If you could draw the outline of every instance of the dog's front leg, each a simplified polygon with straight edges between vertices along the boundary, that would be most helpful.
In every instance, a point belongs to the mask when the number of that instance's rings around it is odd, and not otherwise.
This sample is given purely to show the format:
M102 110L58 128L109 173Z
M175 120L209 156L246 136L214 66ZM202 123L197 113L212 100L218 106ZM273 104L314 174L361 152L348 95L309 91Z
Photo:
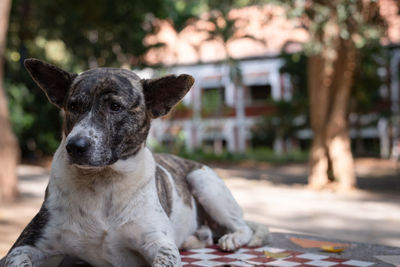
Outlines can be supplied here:
M144 246L148 248L147 251L149 255L152 260L152 267L170 267L181 266L181 263L179 251L175 243L164 235L165 234L159 233L162 235L157 235L151 234L146 239L148 240Z
M24 246L19 246L12 249L7 256L5 263L5 267L33 267L38 266L45 256L43 252L32 246L26 245Z
M167 235L165 231L148 231L141 235L142 240L135 244L141 244L140 247L135 246L138 251L142 254L147 261L153 267L176 267L182 266L179 251L172 237L172 236Z
M175 243L172 247L172 245L162 244L164 245L160 246L152 263L152 267L166 267L181 266L181 263L179 251L175 245Z
M42 241L42 245L44 240L48 240L44 236L43 232L48 220L49 215L46 207L45 202L38 213L26 227L21 234L13 246L8 253L6 259L5 263L5 267L32 267L39 266L41 262L49 256L49 252L45 252L38 247L39 241Z

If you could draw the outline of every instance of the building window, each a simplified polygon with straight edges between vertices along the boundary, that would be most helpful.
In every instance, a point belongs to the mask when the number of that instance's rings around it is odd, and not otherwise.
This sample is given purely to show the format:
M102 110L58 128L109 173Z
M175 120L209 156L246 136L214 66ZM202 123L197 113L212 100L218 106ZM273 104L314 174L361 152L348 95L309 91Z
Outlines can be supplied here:
M251 104L265 104L266 101L272 97L272 90L271 85L267 84L263 85L253 85L248 87L249 89L249 97L248 102Z
M202 100L201 98L202 106L202 111L203 115L208 116L219 116L223 115L225 98L225 88L221 87L218 87L214 88L203 88L202 91Z

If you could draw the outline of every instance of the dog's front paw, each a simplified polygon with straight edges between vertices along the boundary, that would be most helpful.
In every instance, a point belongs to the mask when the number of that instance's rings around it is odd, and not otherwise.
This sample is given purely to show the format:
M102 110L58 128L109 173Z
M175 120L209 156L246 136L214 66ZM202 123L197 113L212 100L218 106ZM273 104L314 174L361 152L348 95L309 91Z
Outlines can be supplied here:
M179 252L169 248L163 247L161 247L157 254L157 255L152 264L152 267L178 267L182 266L180 258Z
M239 232L235 232L233 233L227 234L223 236L218 240L218 244L220 248L224 251L234 251L242 246L246 245L251 237L251 235L247 235L246 233Z
M12 252L7 256L6 261L4 266L7 267L33 267L33 264L31 260L28 255L25 254L20 251L14 251L16 252Z
M179 260L175 259L171 259L166 257L157 257L152 264L152 267L179 267L183 266L181 264L180 258Z
M224 251L233 251L240 247L241 245L240 239L234 234L226 234L219 239L218 242L219 247Z
M13 248L7 256L5 262L4 267L35 267L40 265L44 256L44 255L41 251L34 247L26 245L27 246L20 246Z

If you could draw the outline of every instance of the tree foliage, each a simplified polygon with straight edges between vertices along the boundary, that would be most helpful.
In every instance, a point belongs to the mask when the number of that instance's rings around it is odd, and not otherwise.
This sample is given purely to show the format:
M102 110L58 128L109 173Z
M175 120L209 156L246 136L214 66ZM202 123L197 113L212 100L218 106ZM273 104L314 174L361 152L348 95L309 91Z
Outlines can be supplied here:
M64 65L68 63L76 65L81 64L80 68L87 68L89 64L101 66L120 66L124 64L136 64L141 62L141 57L146 50L143 44L144 38L150 28L146 25L156 16L164 18L167 14L163 1L159 0L145 1L146 0L130 1L95 0L81 1L73 0L69 1L61 0L50 1L40 0L34 2L26 0L15 0L13 6L9 30L10 37L9 47L18 47L22 57L36 53L40 51L47 57ZM49 44L57 53L50 54Z
M238 36L238 24L236 18L232 18L229 14L232 9L244 7L257 3L255 0L222 0L218 1L206 0L179 0L177 1L172 1L169 11L170 16L169 17L176 31L180 32L187 26L194 23L197 19L203 19L212 24L213 26L211 30L197 29L199 31L205 31L209 34L207 40L216 40L225 46L228 42L238 38L246 37L253 38L250 36L244 35Z
M289 19L290 18L300 19L302 25L308 32L310 36L310 40L305 47L305 51L310 54L322 53L324 49L329 48L334 49L335 39L339 37L344 40L351 40L358 49L373 41L378 41L382 32L382 19L379 15L378 10L378 1L372 0L363 1L355 0L335 0L331 1L317 0L287 0L278 2L286 8Z
M168 14L166 1L158 0L147 1L143 0L132 1L122 0L95 0L81 1L73 0L69 1L61 0L50 1L42 0L33 1L25 0L14 0L10 17L7 48L5 55L6 63L5 67L6 89L9 100L13 125L19 139L23 154L32 156L52 153L57 146L60 135L61 122L58 109L49 104L44 95L31 80L23 66L23 60L28 57L34 57L49 61L71 71L79 72L89 67L104 66L130 66L143 64L142 56L148 48L144 46L143 39L148 32L152 30L151 24L154 17L166 17Z
M269 0L155 0L149 1L107 0L69 1L63 0L45 1L14 0L11 11L7 49L5 54L6 64L6 89L10 104L12 121L24 155L30 155L53 152L59 141L61 124L58 110L49 104L44 95L30 79L22 65L23 60L28 57L37 57L54 63L69 70L78 72L93 66L124 66L131 67L144 64L143 55L149 47L144 47L143 40L147 33L154 31L154 18L165 18L171 21L178 32L207 13L207 20L215 26L208 33L210 39L219 40L225 45L236 37L237 23L228 14L233 9L255 4L273 3L283 5L287 8L289 17L299 19L311 36L310 42L305 45L305 51L309 56L323 53L335 57L335 38L339 36L341 40L350 40L356 48L368 49L370 43L378 41L382 28L377 11L376 1L338 0L328 1L294 0L275 1ZM368 109L368 100L375 91L371 89L368 94L361 83L355 83L353 94L357 99L355 107L363 110ZM293 63L286 71L291 73L296 88L304 89L307 85L305 81L306 67L297 68ZM371 68L367 71L357 69L356 77L361 77L366 82L366 75L374 72L377 67L370 63ZM232 73L233 77L240 77L239 73ZM231 60L229 63L236 67L236 62ZM305 64L305 58L301 57L301 64ZM299 55L289 55L293 60Z

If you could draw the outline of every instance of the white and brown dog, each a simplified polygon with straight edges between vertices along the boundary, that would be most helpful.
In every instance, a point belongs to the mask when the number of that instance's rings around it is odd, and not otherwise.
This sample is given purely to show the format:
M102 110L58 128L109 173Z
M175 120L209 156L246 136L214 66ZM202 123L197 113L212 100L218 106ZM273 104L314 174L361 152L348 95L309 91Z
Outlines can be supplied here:
M7 255L5 267L39 266L46 258L56 255L71 255L82 259L95 266L181 266L179 249L204 247L217 240L221 250L232 251L244 245L261 245L267 238L268 230L264 227L244 221L242 211L221 179L209 168L201 164L166 154L152 154L145 145L152 118L163 116L181 99L192 86L194 80L190 75L168 76L152 80L143 80L131 71L111 68L100 68L89 70L78 75L70 73L36 59L27 59L25 65L31 76L46 93L50 101L64 111L64 124L62 141L54 156L50 178L44 202L40 210L22 233Z

